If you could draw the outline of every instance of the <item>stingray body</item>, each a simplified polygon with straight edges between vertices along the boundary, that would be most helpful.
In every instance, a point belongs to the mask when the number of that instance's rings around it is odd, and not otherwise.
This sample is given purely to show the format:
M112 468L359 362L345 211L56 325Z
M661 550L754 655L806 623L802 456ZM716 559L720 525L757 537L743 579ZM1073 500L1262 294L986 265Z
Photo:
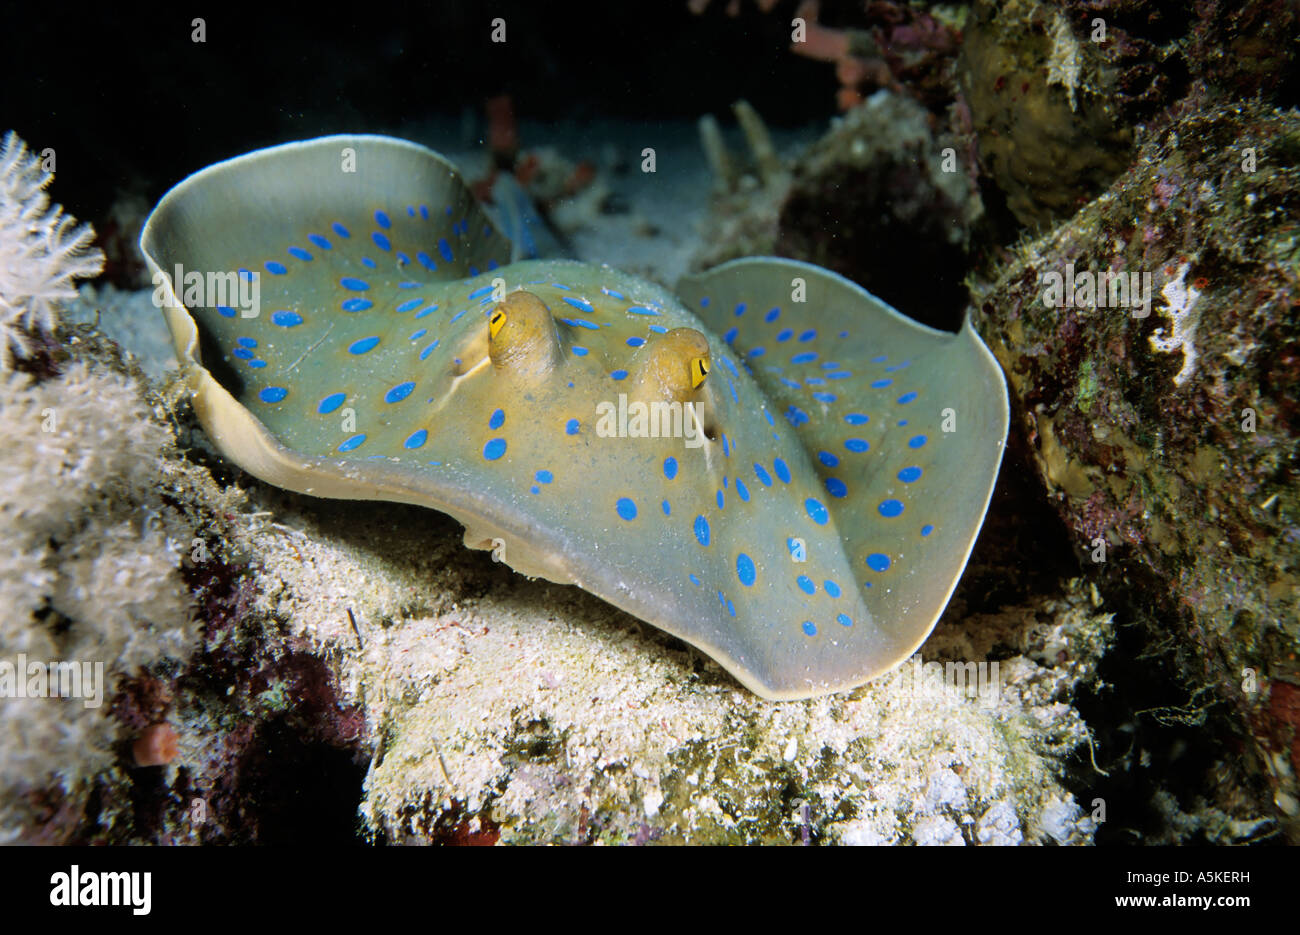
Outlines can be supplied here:
M961 574L987 506L1005 438L1008 404L1001 372L969 326L956 335L922 328L841 277L807 264L771 258L731 262L669 290L609 268L567 261L524 260L477 205L451 163L424 147L385 137L341 135L259 151L205 169L171 189L151 215L141 240L200 420L222 453L266 482L317 496L407 502L441 510L463 522L467 546L490 549L519 572L581 587L702 649L758 694L771 699L803 698L854 687L907 658L929 633Z

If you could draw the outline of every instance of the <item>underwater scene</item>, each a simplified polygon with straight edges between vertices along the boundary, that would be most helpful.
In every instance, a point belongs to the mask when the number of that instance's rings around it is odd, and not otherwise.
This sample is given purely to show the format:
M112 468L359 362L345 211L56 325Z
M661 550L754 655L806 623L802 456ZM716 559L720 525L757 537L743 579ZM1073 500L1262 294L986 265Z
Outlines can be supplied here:
M1286 845L1300 843L1300 68L1300 4L1291 0L724 0L552 3L405 3L307 16L300 10L7 9L5 34L20 39L0 122L0 745L0 843L22 845Z

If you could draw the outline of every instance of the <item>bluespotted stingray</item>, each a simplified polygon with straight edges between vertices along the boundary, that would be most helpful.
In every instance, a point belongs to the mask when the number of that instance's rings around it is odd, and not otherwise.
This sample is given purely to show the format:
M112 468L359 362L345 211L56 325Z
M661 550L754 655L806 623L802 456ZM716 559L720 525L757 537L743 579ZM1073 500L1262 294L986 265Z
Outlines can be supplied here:
M799 699L852 688L901 663L925 640L957 583L984 517L1005 443L1009 407L1002 372L968 323L956 335L919 326L848 280L812 265L778 258L739 259L683 281L677 293L611 268L568 261L523 260L445 158L417 144L380 136L333 136L261 150L203 169L168 191L148 220L141 241L200 421L222 454L267 483L315 496L418 504L448 513L464 525L466 546L495 550L516 572L578 586L701 649L765 699ZM258 302L239 304L237 286L256 287Z

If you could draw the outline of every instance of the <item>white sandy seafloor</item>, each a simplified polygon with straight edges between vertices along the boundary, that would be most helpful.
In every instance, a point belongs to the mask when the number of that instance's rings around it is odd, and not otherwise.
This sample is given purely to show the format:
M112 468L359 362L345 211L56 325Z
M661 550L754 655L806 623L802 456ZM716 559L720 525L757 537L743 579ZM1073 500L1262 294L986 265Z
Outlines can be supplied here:
M527 580L461 544L459 526L446 517L416 508L321 501L284 493L242 476L248 499L232 518L230 552L248 556L256 572L253 612L313 645L338 673L342 699L363 709L371 758L360 809L367 829L394 842L427 840L452 817L470 834L491 829L502 843L779 842L961 844L1090 843L1096 822L1059 782L1065 757L1087 753L1087 728L1067 700L1074 686L1093 677L1111 627L1095 593L1077 581L1061 581L1057 596L985 618L945 619L920 653L925 660L998 660L1001 690L981 698L894 675L849 693L805 702L769 703L756 698L700 653L575 588ZM522 125L523 148L554 144L568 160L593 159L626 212L609 214L584 209L564 232L578 258L622 267L673 284L699 249L711 182L694 124L538 128ZM175 379L166 330L146 291L85 290L73 320L99 320L103 331L139 357L150 378ZM180 722L181 753L169 771L202 754L206 726ZM472 138L441 147L475 177ZM651 177L638 169L641 148L654 146L659 170ZM439 149L434 129L402 128L404 134ZM361 642L348 623L349 607L357 619ZM775 133L782 150L798 141Z

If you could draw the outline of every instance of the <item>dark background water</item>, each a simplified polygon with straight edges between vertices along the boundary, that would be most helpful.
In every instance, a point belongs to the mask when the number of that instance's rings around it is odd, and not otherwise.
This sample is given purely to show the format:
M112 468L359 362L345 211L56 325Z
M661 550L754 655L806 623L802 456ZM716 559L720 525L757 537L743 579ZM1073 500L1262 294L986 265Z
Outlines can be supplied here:
M692 15L683 0L553 3L524 0L469 2L351 4L330 8L306 5L228 10L222 5L141 12L110 4L61 6L57 14L43 4L10 4L1 16L12 61L1 129L15 129L37 152L51 146L58 156L55 198L83 219L98 219L119 192L132 191L151 201L186 173L257 147L334 132L390 131L402 123L440 117L481 120L486 99L509 93L518 119L534 120L613 118L633 123L695 119L705 112L723 113L737 98L747 98L773 126L803 125L834 114L834 69L788 52L794 0L785 0L768 15L746 0L735 18L725 15L726 0L716 0L703 16ZM506 20L506 43L491 42L492 19ZM195 16L206 19L206 42L192 41Z

